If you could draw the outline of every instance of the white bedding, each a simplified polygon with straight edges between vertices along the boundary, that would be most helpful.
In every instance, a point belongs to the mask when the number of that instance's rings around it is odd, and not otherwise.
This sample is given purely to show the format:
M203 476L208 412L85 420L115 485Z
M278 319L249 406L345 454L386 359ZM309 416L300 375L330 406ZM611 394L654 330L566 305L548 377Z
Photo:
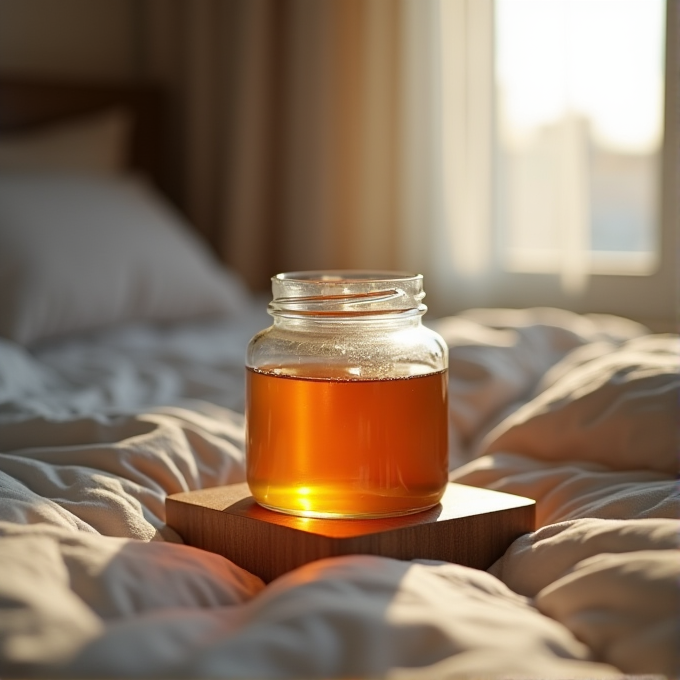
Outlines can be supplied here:
M195 321L162 328L140 323L37 345L30 350L0 338L0 675L54 677L153 677L297 678L362 677L427 678L496 676L581 678L680 673L680 576L677 473L678 338L648 335L644 328L619 318L578 316L554 310L480 310L437 323L450 348L451 479L537 499L537 531L518 539L488 573L445 563L412 563L367 556L351 556L312 563L267 585L222 557L187 547L164 522L164 498L169 493L243 481L243 358L248 337L269 322L259 302L252 309L219 321ZM566 455L560 442L571 436Z

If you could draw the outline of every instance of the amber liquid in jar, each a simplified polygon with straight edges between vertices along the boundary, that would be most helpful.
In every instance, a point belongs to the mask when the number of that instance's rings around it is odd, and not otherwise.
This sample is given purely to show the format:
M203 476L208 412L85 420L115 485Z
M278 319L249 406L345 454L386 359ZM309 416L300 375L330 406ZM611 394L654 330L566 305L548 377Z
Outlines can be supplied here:
M247 369L247 478L252 494L258 503L271 509L309 517L376 517L414 513L438 504L446 485L448 468L447 397L447 371L383 379L362 379L335 372L339 377L315 377L314 366L297 366L295 375L290 375L290 369Z

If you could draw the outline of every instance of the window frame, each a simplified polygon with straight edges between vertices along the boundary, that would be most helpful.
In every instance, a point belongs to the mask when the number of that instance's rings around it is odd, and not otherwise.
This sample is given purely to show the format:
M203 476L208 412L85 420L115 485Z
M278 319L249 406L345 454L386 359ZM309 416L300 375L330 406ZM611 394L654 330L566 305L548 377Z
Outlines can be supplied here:
M583 262L589 270L584 287L574 289L564 286L559 274L542 271L506 271L498 251L498 192L495 102L493 96L495 81L493 52L484 54L493 44L494 0L442 0L442 43L450 41L444 65L443 151L445 160L444 183L447 189L443 197L448 247L446 255L453 264L453 272L446 277L445 285L449 290L446 307L457 310L472 306L525 307L546 306L559 307L579 313L611 313L638 320L657 332L677 331L679 294L678 263L680 256L680 86L680 2L666 0L665 73L663 138L661 154L658 250L655 270L649 274L650 262L639 261L637 269L625 274L616 273L616 263L609 267L602 256L594 255L594 263ZM492 114L476 120L470 112L490 99ZM466 75L459 78L461 63L465 65Z

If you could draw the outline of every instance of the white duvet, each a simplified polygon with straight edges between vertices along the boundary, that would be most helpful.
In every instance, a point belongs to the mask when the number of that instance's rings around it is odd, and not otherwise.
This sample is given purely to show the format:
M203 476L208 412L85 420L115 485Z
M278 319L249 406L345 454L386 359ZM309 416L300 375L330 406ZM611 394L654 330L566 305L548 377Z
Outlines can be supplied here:
M166 494L243 481L243 358L248 337L268 322L265 313L259 311L226 320L163 328L137 325L27 349L0 339L0 675L14 677L435 678L492 676L581 678L680 673L680 570L677 474L680 345L676 336L650 336L638 324L610 317L583 317L553 310L472 312L437 323L450 348L451 479L537 499L537 531L519 538L487 573L448 563L406 562L368 556L335 558L309 564L267 585L222 557L187 547L163 521Z

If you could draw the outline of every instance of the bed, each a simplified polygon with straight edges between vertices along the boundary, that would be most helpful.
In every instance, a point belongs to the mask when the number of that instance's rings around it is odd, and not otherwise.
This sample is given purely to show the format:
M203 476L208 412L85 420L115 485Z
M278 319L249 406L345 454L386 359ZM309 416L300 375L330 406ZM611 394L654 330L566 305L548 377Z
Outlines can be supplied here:
M267 584L223 557L187 546L165 520L166 495L244 481L243 357L249 337L269 323L263 299L249 293L234 273L223 267L159 189L168 185L158 158L158 92L149 88L77 87L3 79L0 88L0 673L4 677L440 678L479 677L579 678L680 675L680 590L678 466L679 338L671 334L658 335L631 320L603 315L578 315L557 309L475 310L431 322L450 347L450 480L533 498L537 503L536 530L517 539L487 572L445 562L354 555L312 562Z

